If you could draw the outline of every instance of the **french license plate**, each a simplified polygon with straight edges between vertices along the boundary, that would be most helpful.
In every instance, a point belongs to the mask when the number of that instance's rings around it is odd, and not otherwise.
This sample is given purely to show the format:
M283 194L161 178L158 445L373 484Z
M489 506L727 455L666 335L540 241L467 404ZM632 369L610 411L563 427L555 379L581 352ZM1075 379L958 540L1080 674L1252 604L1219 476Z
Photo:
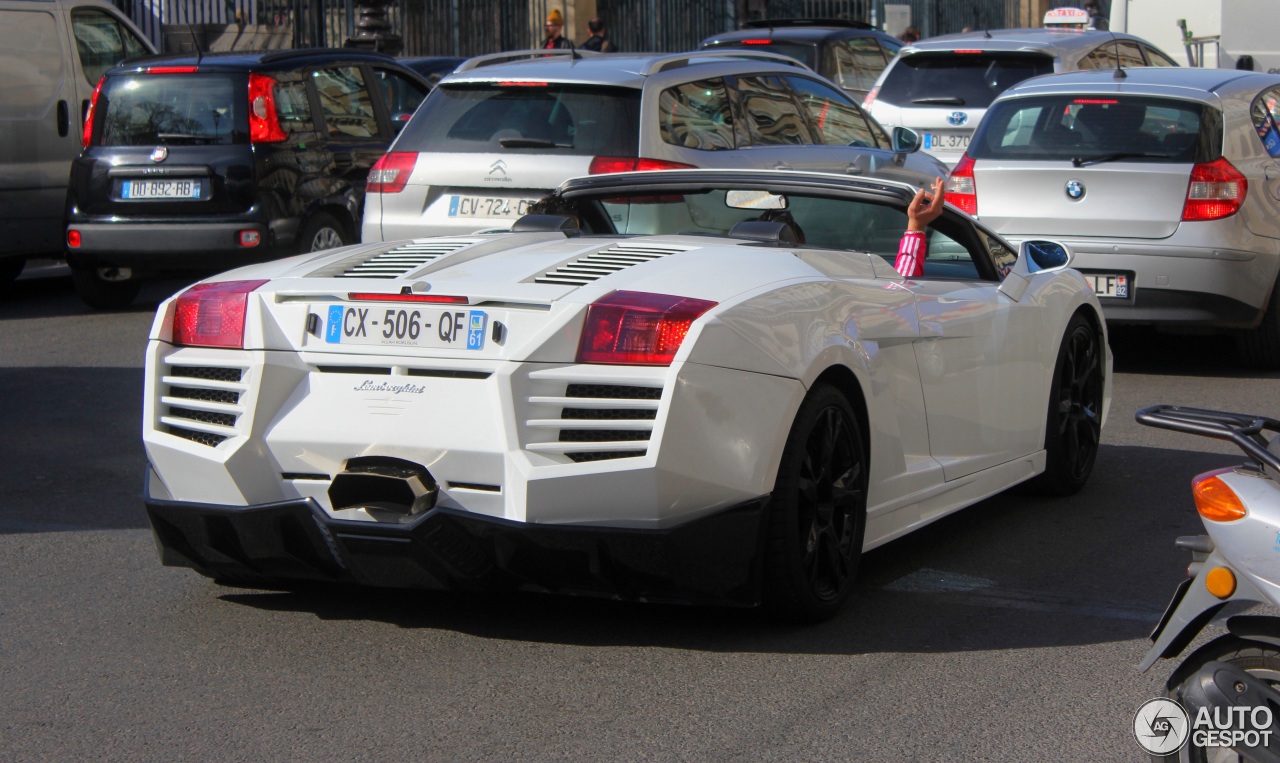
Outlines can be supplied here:
M500 218L519 217L527 214L528 208L536 199L530 199L453 195L450 199L448 216L470 218Z
M1087 282L1091 285L1096 296L1100 298L1110 298L1125 299L1129 298L1129 285L1128 276L1123 274L1104 274L1082 274Z
M420 307L416 306L396 307L368 306L344 304L330 304L321 308L325 316L324 341L329 344L389 346L442 349L484 350L490 317L486 311L460 308Z
M970 133L938 132L925 132L923 138L923 150L965 151L969 147L971 135Z
M122 181L121 198L126 200L155 199L195 200L200 198L201 192L201 181L194 179L179 180L175 179L140 179Z

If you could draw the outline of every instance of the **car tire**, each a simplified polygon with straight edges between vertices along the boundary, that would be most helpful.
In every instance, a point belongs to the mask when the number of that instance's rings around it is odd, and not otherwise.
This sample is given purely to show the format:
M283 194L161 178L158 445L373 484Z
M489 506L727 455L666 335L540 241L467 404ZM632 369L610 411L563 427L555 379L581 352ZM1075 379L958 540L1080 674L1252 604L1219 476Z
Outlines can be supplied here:
M789 433L769 504L762 598L766 610L773 616L792 622L817 622L833 617L852 590L865 536L868 458L858 419L847 398L832 386L816 385L802 403Z
M1238 338L1239 357L1244 364L1254 368L1271 370L1280 368L1280 303L1280 284L1272 293L1261 321L1257 327L1244 331Z
M1269 684L1274 689L1280 688L1280 650L1268 645L1243 639L1232 635L1224 635L1202 646L1184 660L1167 681L1165 695L1186 707L1183 695L1190 681L1199 668L1210 662L1224 662L1242 670ZM1214 755L1204 748L1197 747L1189 740L1175 755L1151 756L1151 760L1166 763L1206 763L1223 759L1221 755ZM1244 760L1234 754L1228 754L1227 760Z
M71 273L74 287L81 299L88 305L96 309L117 309L129 306L137 296L141 287L140 281L128 268L99 268L71 266Z
M300 228L297 240L297 253L302 254L315 252L347 245L350 241L343 225L334 217L326 213L318 213L308 218Z
M1077 493L1087 482L1095 462L1100 440L1103 393L1103 351L1098 333L1084 315L1076 314L1068 324L1057 355L1048 404L1045 439L1046 467L1043 473L1027 484L1032 492L1043 495L1065 496Z

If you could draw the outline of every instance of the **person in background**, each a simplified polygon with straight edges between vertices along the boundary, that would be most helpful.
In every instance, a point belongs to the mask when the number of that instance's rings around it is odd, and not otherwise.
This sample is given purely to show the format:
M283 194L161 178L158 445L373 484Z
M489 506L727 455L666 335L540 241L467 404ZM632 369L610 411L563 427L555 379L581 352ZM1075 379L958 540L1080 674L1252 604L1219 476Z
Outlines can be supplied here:
M1084 9L1090 17L1090 28L1096 30L1105 31L1109 31L1109 19L1101 13L1099 5L1095 2L1085 2Z
M923 188L917 191L907 209L908 221L907 230L900 240L899 248L895 261L894 268L902 276L908 278L917 278L923 276L928 247L927 226L941 215L945 199L945 190L943 178L934 179L930 194Z
M898 38L905 44L911 44L921 39L920 33L917 27L913 26L908 26Z
M595 16L588 23L588 28L591 33L590 37L579 45L580 49L605 53L618 52L618 47L614 42L608 39L605 23L601 17Z
M562 12L558 9L552 9L546 18L545 27L546 38L541 47L545 49L575 49L572 41L562 35L564 20Z

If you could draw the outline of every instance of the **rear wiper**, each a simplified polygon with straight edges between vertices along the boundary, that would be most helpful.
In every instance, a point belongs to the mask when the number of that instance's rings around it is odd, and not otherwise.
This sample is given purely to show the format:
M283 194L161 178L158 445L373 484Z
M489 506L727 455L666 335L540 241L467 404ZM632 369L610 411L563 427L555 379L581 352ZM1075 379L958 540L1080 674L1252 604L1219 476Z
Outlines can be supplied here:
M1166 159L1173 158L1173 154L1161 153L1137 152L1117 152L1119 153L1106 154L1093 157L1076 157L1071 160L1074 167L1081 167L1087 165L1103 163L1132 158L1161 158Z
M548 139L528 138L503 138L499 140L500 145L505 148L571 148L571 144L560 144Z
M962 98L951 96L952 97L930 97L913 99L912 104L954 105L964 105L966 101Z
M198 134L182 133L158 133L156 137L160 142L168 142L172 141L177 142L185 141L209 143L217 140L217 136L211 136Z

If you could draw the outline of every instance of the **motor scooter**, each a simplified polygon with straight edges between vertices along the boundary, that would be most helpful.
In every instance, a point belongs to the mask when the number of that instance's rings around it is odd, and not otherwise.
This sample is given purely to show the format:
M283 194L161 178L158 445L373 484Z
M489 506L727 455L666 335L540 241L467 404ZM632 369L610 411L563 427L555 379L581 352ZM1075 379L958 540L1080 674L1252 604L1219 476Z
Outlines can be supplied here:
M1136 412L1139 424L1232 442L1249 458L1243 465L1206 472L1192 479L1192 493L1207 535L1178 537L1176 545L1191 552L1192 560L1166 611L1150 636L1154 644L1138 668L1145 673L1159 659L1177 658L1220 610L1230 603L1280 606L1280 421L1266 417L1159 404ZM1162 726L1151 732L1169 731L1186 740L1179 749L1152 755L1153 760L1222 763L1239 761L1280 762L1280 617L1236 614L1225 619L1227 633L1207 643L1184 658L1166 682L1166 697L1180 703L1187 716L1181 731L1161 715ZM1135 718L1135 734L1139 734L1140 718Z

